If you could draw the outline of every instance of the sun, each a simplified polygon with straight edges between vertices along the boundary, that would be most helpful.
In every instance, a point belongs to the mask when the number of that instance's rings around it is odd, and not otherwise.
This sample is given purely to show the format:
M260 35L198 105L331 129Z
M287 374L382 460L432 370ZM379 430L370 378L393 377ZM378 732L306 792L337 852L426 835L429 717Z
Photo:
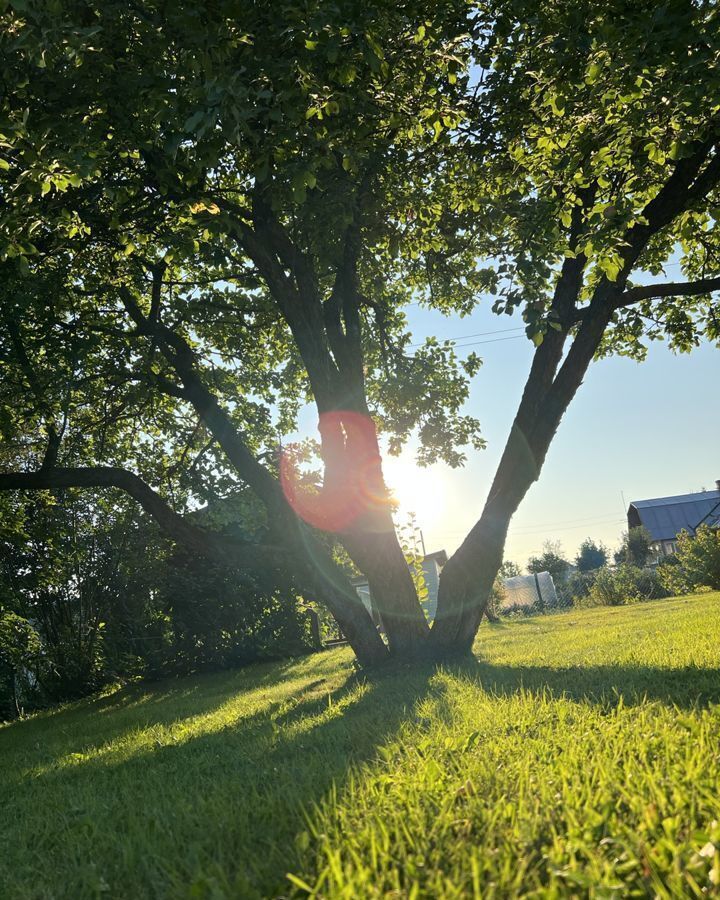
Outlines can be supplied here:
M445 507L445 499L444 480L437 467L420 468L409 455L402 454L398 457L384 457L383 468L386 483L398 504L396 519L399 523L405 522L410 514L414 514L420 528L428 529L436 527Z

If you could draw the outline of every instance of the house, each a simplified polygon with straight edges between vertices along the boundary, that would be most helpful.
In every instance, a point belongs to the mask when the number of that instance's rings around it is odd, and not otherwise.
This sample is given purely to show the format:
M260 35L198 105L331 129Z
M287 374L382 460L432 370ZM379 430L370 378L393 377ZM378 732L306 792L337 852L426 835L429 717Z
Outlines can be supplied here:
M440 574L448 558L446 551L441 550L424 556L422 562L423 577L429 594L422 604L429 620L433 621L436 613ZM378 625L379 617L373 603L368 582L366 576L358 576L352 580L353 586Z
M715 490L697 492L689 494L636 501L630 503L627 514L628 528L645 527L651 535L651 548L658 559L671 554L677 550L677 536L683 530L692 535L702 523L713 527L720 527L720 480L717 480Z

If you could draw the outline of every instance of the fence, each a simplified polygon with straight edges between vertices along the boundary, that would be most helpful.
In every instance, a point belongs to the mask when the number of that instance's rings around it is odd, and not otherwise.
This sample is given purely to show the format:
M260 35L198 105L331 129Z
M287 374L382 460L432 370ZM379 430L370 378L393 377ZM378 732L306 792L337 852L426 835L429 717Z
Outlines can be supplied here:
M563 605L559 599L552 576L547 571L532 575L512 577L504 580L502 600L499 607L499 613L504 614L515 611L534 612L559 608Z

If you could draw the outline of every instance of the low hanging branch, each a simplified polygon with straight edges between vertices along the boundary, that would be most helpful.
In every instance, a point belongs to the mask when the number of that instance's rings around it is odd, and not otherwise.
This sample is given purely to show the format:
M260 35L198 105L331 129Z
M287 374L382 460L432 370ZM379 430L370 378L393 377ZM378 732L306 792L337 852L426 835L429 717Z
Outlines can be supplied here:
M190 549L228 564L250 568L264 566L275 569L287 559L287 553L282 547L252 543L214 533L191 523L172 509L159 494L137 475L120 467L94 466L75 468L52 468L31 472L12 472L0 473L0 491L17 490L51 490L67 488L114 488L122 490L135 499L146 512L175 540Z

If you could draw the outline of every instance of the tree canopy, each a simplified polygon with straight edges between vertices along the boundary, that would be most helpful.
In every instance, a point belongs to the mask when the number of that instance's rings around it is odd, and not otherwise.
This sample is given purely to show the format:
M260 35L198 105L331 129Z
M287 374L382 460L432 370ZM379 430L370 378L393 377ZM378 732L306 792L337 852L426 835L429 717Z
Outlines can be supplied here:
M364 663L384 659L386 648L317 528L326 529L368 577L392 652L414 656L430 643L438 653L470 647L499 565L510 519L540 470L557 427L593 359L612 352L643 358L647 339L665 338L680 351L720 337L714 293L720 288L716 218L720 172L719 11L711 2L514 3L498 2L241 4L233 0L187 4L14 0L1 12L5 88L0 105L0 271L4 292L0 340L5 361L0 409L2 489L122 488L177 538L199 550L252 566L292 566L313 596L328 605ZM417 433L420 460L462 464L468 447L483 447L479 423L462 411L479 359L458 357L450 342L430 339L415 348L406 320L410 302L462 317L491 293L497 314L520 312L536 351L522 400L485 509L442 575L436 624L430 633L394 531L377 436L395 453ZM199 528L184 515L192 506L247 489L258 499L256 530L240 539ZM318 408L321 469L317 479L298 468L313 448L278 449L308 401ZM678 259L686 280L669 283L661 277L668 259Z

